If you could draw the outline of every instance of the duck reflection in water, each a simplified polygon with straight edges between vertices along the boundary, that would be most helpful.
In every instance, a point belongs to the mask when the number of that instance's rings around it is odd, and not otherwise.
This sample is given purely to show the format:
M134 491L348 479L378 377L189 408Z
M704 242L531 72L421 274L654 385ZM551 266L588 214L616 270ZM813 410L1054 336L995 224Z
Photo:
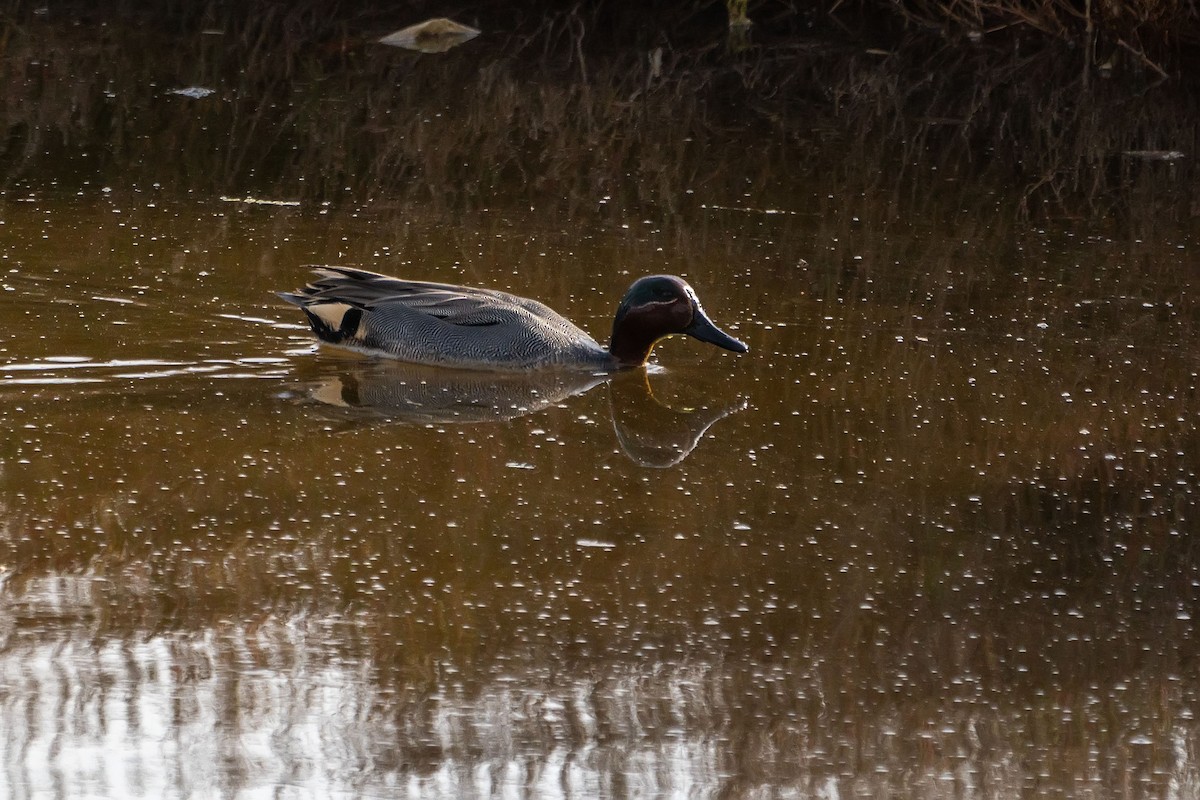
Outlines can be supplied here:
M463 423L506 420L542 410L608 381L611 414L618 441L633 461L650 466L667 466L683 461L712 423L743 405L677 411L654 400L645 367L654 345L669 335L682 334L736 353L748 353L748 347L716 326L705 313L694 290L681 278L669 275L650 275L634 281L617 307L607 349L581 329L540 302L495 290L407 280L348 267L314 267L317 278L296 292L279 292L280 297L303 310L315 335L323 342L386 359L343 369L335 376L318 382L309 395L328 405L356 409L391 419L423 423Z
M667 402L654 392L647 372L620 375L608 382L610 411L615 434L622 451L633 461L643 467L666 468L682 462L689 455L712 425L725 417L745 409L749 402L742 396L722 405L710 405L711 398ZM684 381L664 388L682 388L690 385ZM692 395L699 391L698 387L690 384ZM672 374L662 377L663 382L669 382Z
M716 406L703 399L660 401L658 394L677 396L684 385L689 396L705 391L686 368L652 376L664 391L656 393L651 386L651 375L644 371L588 373L575 370L539 370L521 373L447 369L378 359L328 360L305 360L301 369L319 371L319 375L301 376L304 397L321 404L350 425L390 422L413 424L476 424L511 420L551 408L606 383L613 428L622 451L635 463L649 467L668 467L682 462L698 444L705 432L717 421L746 407L745 398Z

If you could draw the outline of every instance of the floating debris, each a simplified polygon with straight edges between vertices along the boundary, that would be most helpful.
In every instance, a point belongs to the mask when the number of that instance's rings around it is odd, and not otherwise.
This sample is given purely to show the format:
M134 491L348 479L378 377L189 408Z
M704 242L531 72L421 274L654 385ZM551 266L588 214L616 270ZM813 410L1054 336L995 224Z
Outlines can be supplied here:
M433 18L421 23L402 29L377 40L384 44L427 53L437 53L444 52L479 35L481 31L461 24L447 18Z
M582 548L592 548L608 550L614 549L617 545L613 542L610 542L598 540L581 538L576 541L576 546Z
M205 87L194 86L190 87L172 90L168 93L170 94L188 97L194 99L201 99L215 93L215 90Z
M780 215L801 216L800 212L785 209L742 207L734 207L712 204L701 204L701 208L707 210L716 210L738 212L768 215Z
M1186 157L1183 152L1175 150L1130 150L1123 151L1122 155L1132 158L1150 161L1173 161L1182 159Z
M295 207L300 205L300 201L296 200L275 200L258 198L250 196L242 197L223 196L219 198L222 202L242 203L247 204Z

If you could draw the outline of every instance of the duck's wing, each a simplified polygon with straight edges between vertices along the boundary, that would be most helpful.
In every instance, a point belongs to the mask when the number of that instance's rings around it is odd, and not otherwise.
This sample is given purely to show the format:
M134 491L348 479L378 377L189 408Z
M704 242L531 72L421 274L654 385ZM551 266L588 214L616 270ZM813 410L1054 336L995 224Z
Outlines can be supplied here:
M308 306L324 303L345 304L362 310L383 312L397 306L433 317L449 325L472 327L499 325L513 320L513 311L519 309L551 323L568 322L547 306L535 301L498 291L431 282L405 280L363 270L341 267L318 267L313 270L319 276L298 293L281 293L281 297L297 305Z
M297 293L281 293L280 297L303 308L317 336L329 343L383 353L411 362L510 368L544 364L604 365L608 354L579 328L540 302L493 290L400 279L363 270L340 267L315 267L317 278Z

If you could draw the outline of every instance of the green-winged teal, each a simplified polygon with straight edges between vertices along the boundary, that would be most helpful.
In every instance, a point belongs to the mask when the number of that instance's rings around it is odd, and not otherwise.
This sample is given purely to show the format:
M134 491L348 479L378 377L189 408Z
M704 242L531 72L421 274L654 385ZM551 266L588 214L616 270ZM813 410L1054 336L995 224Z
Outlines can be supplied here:
M609 347L603 348L585 332L540 302L493 290L404 280L358 269L324 266L313 269L319 277L297 293L280 292L279 296L303 309L315 334L324 342L416 363L467 368L519 370L555 366L605 370L644 365L655 343L666 335L682 333L740 354L749 347L717 328L705 314L692 288L679 277L663 275L642 277L632 284L617 309Z

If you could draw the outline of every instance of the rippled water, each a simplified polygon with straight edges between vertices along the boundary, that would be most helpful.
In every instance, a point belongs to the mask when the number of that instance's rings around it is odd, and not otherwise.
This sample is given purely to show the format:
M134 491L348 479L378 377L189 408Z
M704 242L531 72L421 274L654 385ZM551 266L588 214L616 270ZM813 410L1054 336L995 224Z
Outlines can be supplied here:
M3 201L0 415L7 433L0 455L0 794L11 797L469 796L1190 796L1198 790L1196 636L1196 313L1189 241L1117 241L1071 228L985 230L965 222L942 227L704 209L670 224L595 217L561 228L532 216L484 212L453 218L396 208L272 207L117 190L81 196L11 191ZM657 368L607 380L508 382L405 367L315 347L294 311L270 294L304 281L303 264L326 262L508 289L545 300L600 337L630 276L663 270L687 275L715 320L751 345L741 358L686 339L660 347Z
M1073 62L1005 54L993 40L928 58L806 40L804 18L761 19L735 41L694 14L667 49L637 20L599 30L586 5L556 18L480 19L480 37L436 57L376 46L367 34L395 30L396 9L338 4L216 4L163 11L131 4L12 9L0 50L0 431L0 797L826 798L1197 797L1200 793L1197 501L1198 328L1194 156L1161 158L1196 138L1184 78L1126 91L1121 63L1081 94ZM544 301L604 341L619 297L639 274L683 274L716 323L751 346L741 357L686 338L663 343L652 368L614 375L491 375L406 366L316 346L299 313L273 294L304 284L307 265L326 263L503 289Z

